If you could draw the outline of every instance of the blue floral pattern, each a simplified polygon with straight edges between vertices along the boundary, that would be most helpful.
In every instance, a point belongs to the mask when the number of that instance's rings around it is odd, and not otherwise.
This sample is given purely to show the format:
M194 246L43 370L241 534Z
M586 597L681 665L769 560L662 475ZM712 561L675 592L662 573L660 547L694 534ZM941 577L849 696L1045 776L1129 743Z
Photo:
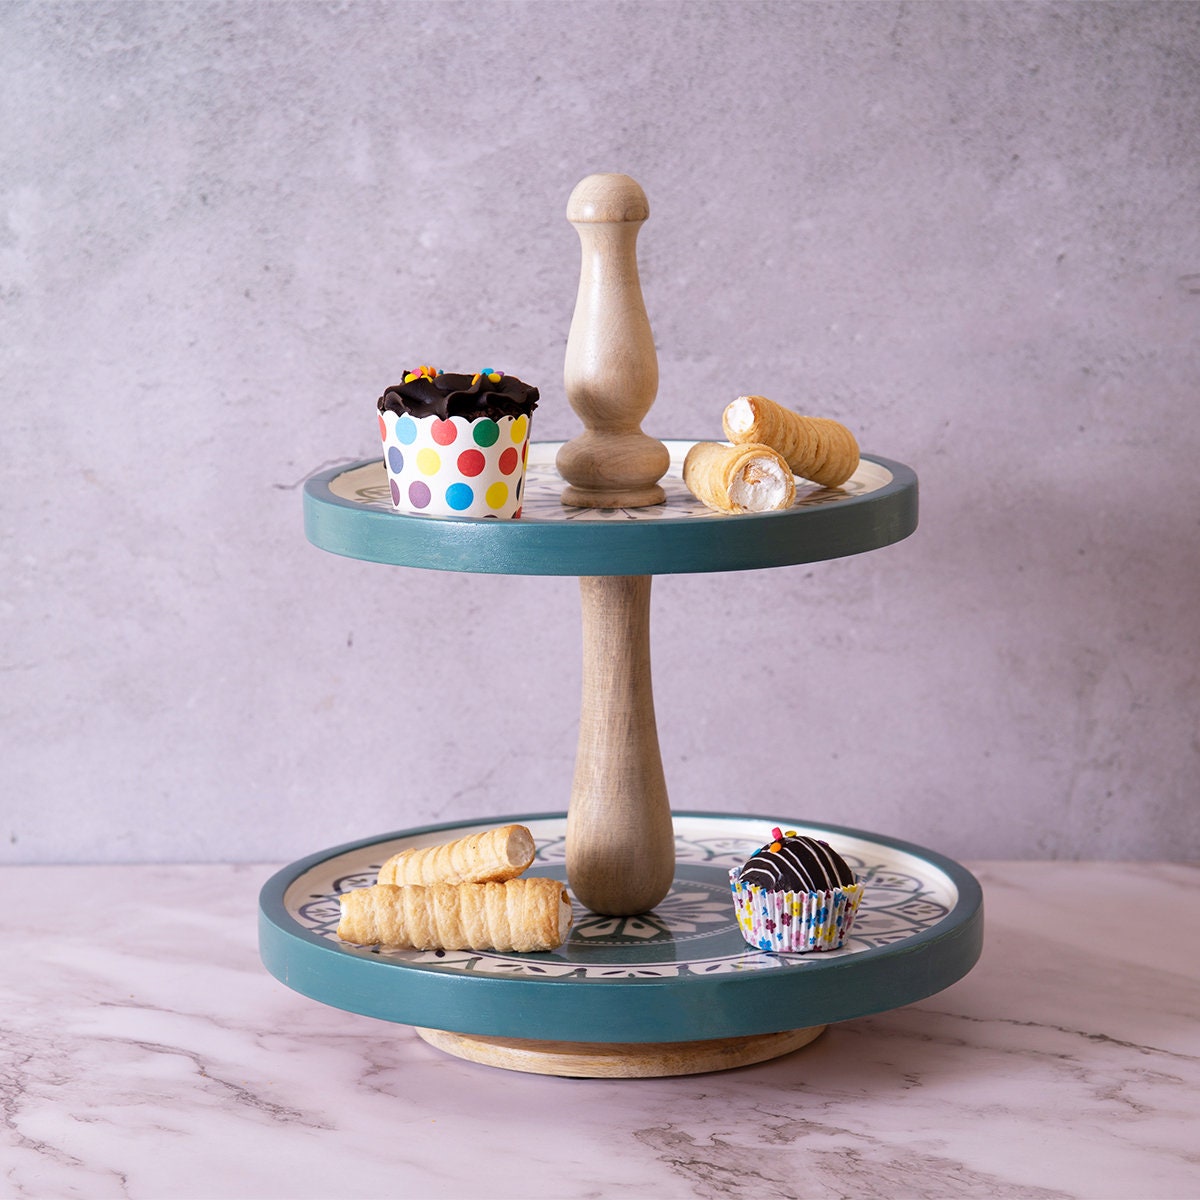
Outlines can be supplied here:
M717 816L676 816L676 878L669 894L652 912L632 917L605 917L577 906L569 940L555 952L523 955L484 951L419 951L356 947L340 942L336 935L340 893L373 884L381 862L412 840L383 841L324 860L300 876L288 890L286 904L299 927L331 942L349 954L375 954L412 967L503 975L568 977L582 981L621 978L660 978L750 971L802 969L816 957L823 960L894 944L930 931L953 910L958 894L950 878L921 858L860 837L845 840L829 834L864 886L864 895L849 937L841 948L816 955L781 956L747 945L739 931L729 887L729 872L762 844L765 833L752 818ZM526 821L539 846L531 873L566 879L565 818L554 817ZM821 836L822 830L790 819L788 827ZM445 840L472 831L466 827L445 833ZM440 840L426 835L418 844Z
M666 503L642 508L591 509L566 507L560 502L564 483L555 466L555 457L561 443L535 442L530 444L521 519L528 521L614 522L697 518L719 520L725 516L706 507L690 493L682 479L682 462L692 441L669 441L670 467L660 483L666 494ZM885 467L864 459L855 474L839 488L825 488L798 478L794 507L812 507L834 503L875 491L891 482L893 476ZM330 490L337 495L371 507L392 511L389 485L382 459L377 463L348 472L331 480Z

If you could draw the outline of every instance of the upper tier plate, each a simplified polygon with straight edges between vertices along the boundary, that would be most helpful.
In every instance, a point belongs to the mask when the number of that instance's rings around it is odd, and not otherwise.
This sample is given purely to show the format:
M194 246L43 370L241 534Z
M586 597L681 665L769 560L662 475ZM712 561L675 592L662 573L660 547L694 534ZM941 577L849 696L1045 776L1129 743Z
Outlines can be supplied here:
M665 504L636 509L580 509L561 504L563 481L554 464L561 443L532 443L521 519L513 520L418 516L394 512L382 458L336 467L310 477L304 488L305 531L310 541L324 550L367 561L462 572L540 575L643 575L759 569L843 557L883 547L908 537L917 526L917 478L908 466L875 456L864 456L856 473L841 488L829 489L797 480L797 503L785 511L733 516L715 513L694 498L682 482L682 462L693 441L667 441L672 463L661 483L668 496Z

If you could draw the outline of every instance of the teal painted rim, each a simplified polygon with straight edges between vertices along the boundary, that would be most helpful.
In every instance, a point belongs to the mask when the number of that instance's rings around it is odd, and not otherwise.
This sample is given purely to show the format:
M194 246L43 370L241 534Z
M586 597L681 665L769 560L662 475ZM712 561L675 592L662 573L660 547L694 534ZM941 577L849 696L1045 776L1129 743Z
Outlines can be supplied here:
M565 823L565 813L549 813L432 825L362 840L312 854L275 873L262 887L259 906L259 952L267 970L290 988L326 1005L389 1021L479 1035L590 1042L671 1042L751 1035L836 1022L898 1008L939 992L968 973L981 954L983 930L982 888L968 870L947 858L912 844L844 827L766 816L676 811L677 828L730 830L767 829L777 823L826 836L836 846L848 844L883 864L873 886L885 889L898 861L915 876L932 880L927 897L915 894L896 911L923 912L908 934L882 932L876 944L850 952L771 957L739 942L734 954L687 961L688 943L684 937L639 972L636 949L606 951L628 965L573 968L572 960L554 955L493 956L490 974L434 961L431 955L388 958L366 948L350 947L298 920L296 889L312 874L395 851L384 844L419 839L450 840L458 831L504 823L525 823L538 835ZM676 880L681 893L720 893L716 881L728 868L679 862ZM536 861L530 873L566 874L559 864L548 860L543 869ZM724 927L712 937L728 952L731 937Z
M909 536L918 526L918 489L916 473L902 463L872 455L862 455L864 466L890 473L890 481L859 494L821 496L782 512L698 518L655 513L656 519L637 519L645 510L604 510L613 520L572 519L580 510L567 510L560 516L528 515L514 521L411 515L334 493L333 481L373 464L372 458L324 470L305 481L303 502L306 537L322 550L361 560L419 568L476 573L532 575L636 575L732 571L778 567L850 556L890 545ZM531 454L556 444L535 442ZM677 496L684 491L681 481L672 481ZM691 442L671 442L676 451Z

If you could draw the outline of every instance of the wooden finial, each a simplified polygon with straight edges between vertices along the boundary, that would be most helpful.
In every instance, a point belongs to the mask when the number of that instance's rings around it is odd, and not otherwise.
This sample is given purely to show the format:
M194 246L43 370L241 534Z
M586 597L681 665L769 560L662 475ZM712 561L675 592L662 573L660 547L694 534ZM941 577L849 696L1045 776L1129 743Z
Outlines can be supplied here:
M636 254L636 238L650 211L643 189L629 175L599 174L586 177L575 188L567 204L567 217L579 234L582 252L579 288L566 351L564 381L568 400L585 425L585 431L559 449L556 466L568 484L561 497L564 504L579 507L642 507L664 502L665 494L658 482L669 467L667 447L641 430L641 423L654 402L658 384L657 354L641 291Z

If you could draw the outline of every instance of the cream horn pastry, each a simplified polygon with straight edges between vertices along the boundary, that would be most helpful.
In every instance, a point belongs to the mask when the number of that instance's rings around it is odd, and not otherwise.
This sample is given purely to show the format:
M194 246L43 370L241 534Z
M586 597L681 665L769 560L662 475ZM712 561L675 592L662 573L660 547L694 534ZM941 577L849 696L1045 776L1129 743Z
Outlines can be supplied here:
M723 513L765 512L789 507L795 499L795 485L792 472L784 458L769 445L751 443L732 446L713 442L698 442L688 452L683 463L683 480L691 492L707 506Z
M357 944L419 949L460 949L529 952L553 950L565 941L572 922L571 903L563 883L543 876L479 884L375 885L341 894L341 915L337 933L342 940Z
M446 883L450 884L494 882L515 878L528 868L534 859L536 848L532 835L526 827L514 824L474 834L437 846L408 849L393 856L384 863L377 876L377 883L400 885Z
M826 487L838 487L853 475L859 464L859 447L851 430L829 418L803 416L765 397L748 395L739 397L727 406L723 414L723 427L727 438L734 443L764 443L776 449L787 462L793 473Z

